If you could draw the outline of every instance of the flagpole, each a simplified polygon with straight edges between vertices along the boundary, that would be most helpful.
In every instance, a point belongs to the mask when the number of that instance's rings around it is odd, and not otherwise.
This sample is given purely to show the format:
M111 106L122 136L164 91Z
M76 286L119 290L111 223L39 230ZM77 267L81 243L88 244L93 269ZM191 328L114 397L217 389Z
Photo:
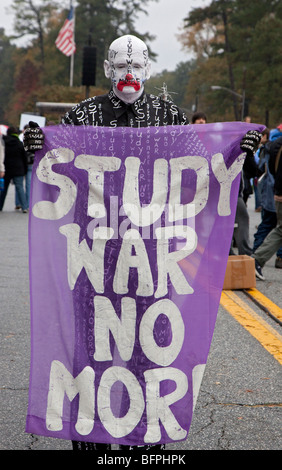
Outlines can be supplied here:
M74 57L74 54L76 50L76 47L74 39L75 30L75 26L74 9L71 2L70 10L68 15L65 21L58 34L57 38L55 42L56 47L64 54L70 58L70 87L74 86L73 85Z
M73 76L74 60L74 54L73 52L70 58L70 87L74 86L73 85Z
M73 80L74 62L74 54L73 52L70 58L70 87L74 86L73 85ZM75 43L75 8L73 5L73 22L74 26L73 33L73 40ZM72 6L72 1L71 3L71 8Z

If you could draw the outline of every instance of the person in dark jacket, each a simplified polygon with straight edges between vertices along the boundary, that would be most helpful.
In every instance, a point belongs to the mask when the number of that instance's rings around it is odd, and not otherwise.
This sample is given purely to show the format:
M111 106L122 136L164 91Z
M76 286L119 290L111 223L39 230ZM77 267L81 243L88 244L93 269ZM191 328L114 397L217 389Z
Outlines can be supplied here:
M2 211L8 190L11 180L14 183L19 199L20 204L22 208L22 213L27 213L27 204L23 184L24 176L27 172L27 158L23 143L19 140L17 128L13 127L9 127L7 131L7 135L3 137L5 148L4 167L5 165L4 189L1 193L0 200L0 211Z
M271 143L269 150L270 155L269 162L269 171L273 174L275 182L274 183L274 196L277 219L277 225L267 236L257 250L254 252L256 275L259 279L263 280L265 279L262 273L262 269L265 264L275 253L282 243L282 137L280 137Z
M191 119L192 124L206 124L207 122L207 117L205 113L201 112L195 112L192 117L192 121Z
M258 162L259 178L257 186L261 205L261 221L254 236L253 252L255 252L262 243L268 234L277 224L277 220L274 196L274 178L269 169L270 149L275 150L275 144L267 139L262 144L260 148L257 152ZM282 243L276 254L275 268L282 269ZM263 136L267 135L267 130L269 135L269 129L263 131Z
M243 196L244 192L244 172L248 174L252 179L258 175L258 170L257 165L254 158L254 147L246 150L246 156L243 167L241 178L236 211L235 220L235 226L233 234L233 238L237 247L239 255L246 255L250 256L253 252L250 242L249 235L249 216L246 204ZM234 254L232 247L229 254Z

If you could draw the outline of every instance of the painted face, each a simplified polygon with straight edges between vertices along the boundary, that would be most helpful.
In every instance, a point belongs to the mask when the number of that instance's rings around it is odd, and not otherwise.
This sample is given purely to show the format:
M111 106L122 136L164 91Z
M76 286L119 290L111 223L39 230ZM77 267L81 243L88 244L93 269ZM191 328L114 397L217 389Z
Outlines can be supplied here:
M104 61L104 68L106 77L111 79L114 92L122 101L129 103L136 101L143 92L145 81L150 77L150 62L148 58L148 51L144 42L134 36L127 35L117 39L110 45L108 56L108 61Z

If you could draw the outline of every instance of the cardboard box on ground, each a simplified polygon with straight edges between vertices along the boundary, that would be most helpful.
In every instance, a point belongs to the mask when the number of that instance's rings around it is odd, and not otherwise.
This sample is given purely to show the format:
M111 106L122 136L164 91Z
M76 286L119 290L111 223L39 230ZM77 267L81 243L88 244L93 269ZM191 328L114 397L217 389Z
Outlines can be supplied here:
M223 287L224 290L228 290L245 289L252 288L256 287L255 264L255 260L251 257L246 255L233 255L228 257L227 265Z

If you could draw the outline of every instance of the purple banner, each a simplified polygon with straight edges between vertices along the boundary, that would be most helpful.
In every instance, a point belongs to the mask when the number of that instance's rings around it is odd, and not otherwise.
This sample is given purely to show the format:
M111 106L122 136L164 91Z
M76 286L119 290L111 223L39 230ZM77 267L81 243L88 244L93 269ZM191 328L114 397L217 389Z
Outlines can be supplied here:
M211 342L219 304L233 229L240 177L244 156L240 150L240 140L249 129L261 130L262 126L237 122L154 128L119 128L55 126L44 128L46 138L44 149L36 154L33 172L29 234L30 252L31 318L31 367L27 432L70 440L138 445L186 440Z

